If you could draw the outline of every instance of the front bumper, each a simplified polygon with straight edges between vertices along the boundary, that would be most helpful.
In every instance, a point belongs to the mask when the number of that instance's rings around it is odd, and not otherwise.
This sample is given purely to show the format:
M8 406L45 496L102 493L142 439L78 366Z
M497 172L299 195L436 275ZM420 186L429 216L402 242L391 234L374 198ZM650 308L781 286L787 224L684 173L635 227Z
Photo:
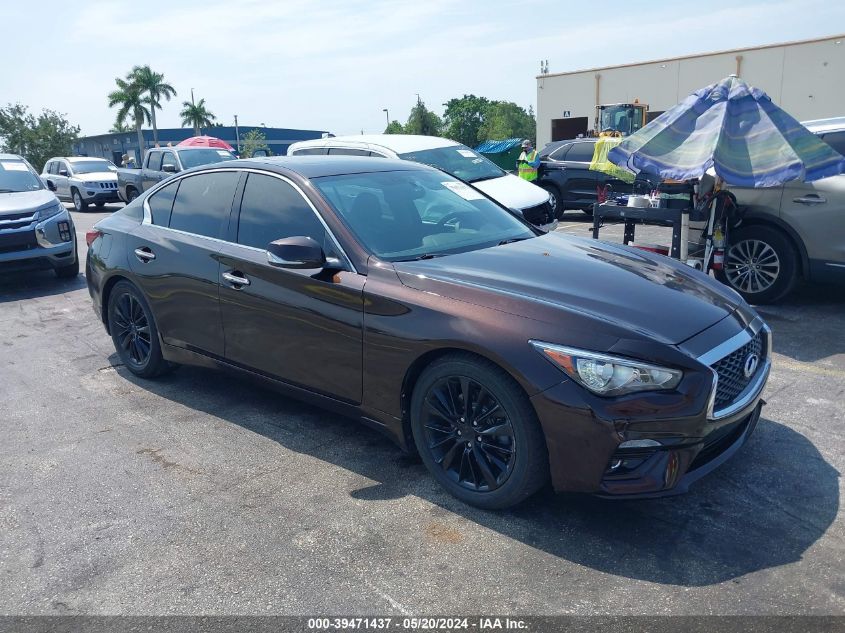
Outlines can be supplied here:
M746 390L737 397L736 404L713 412L712 398L717 386L707 371L688 375L675 392L647 392L615 399L596 397L570 379L531 397L546 438L553 486L558 491L587 492L607 497L638 498L666 496L686 492L691 484L713 470L737 452L754 430L764 404L761 397L770 369L770 353Z
M101 203L120 202L122 199L117 189L99 190L81 189L80 192L84 201L87 203Z
M73 262L76 255L76 243L74 239L75 227L69 214L65 211L52 217L24 228L12 231L0 231L0 269L6 272L24 270L39 270L63 267ZM63 239L62 234L70 239Z

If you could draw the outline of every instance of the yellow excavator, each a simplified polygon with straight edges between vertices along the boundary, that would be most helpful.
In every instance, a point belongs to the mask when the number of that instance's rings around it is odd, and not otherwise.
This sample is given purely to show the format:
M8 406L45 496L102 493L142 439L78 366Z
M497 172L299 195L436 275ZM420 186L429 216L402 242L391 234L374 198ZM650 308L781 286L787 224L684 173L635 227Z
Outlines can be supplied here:
M639 130L647 124L648 105L639 103L636 98L633 103L601 104L596 106L595 132L599 136L627 136Z

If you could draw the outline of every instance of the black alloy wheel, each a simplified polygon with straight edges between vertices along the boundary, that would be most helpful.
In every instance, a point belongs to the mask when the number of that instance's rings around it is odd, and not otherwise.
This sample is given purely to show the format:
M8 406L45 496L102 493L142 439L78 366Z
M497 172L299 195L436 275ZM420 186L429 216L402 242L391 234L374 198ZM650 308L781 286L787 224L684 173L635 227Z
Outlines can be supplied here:
M410 419L414 441L423 463L435 479L451 494L469 504L488 509L508 508L518 504L540 489L549 478L548 453L539 420L526 394L509 373L489 361L471 354L455 352L436 360L423 371L416 382L411 398Z
M465 376L453 376L441 379L430 388L425 400L424 427L428 447L435 461L452 481L472 491L485 492L495 490L502 486L512 472L516 449L513 426L507 414L495 397L477 381Z
M148 305L142 294L128 281L120 281L113 287L108 300L108 313L109 329L116 350L123 364L135 375L145 378L153 378L169 371L173 366L162 357L157 328Z

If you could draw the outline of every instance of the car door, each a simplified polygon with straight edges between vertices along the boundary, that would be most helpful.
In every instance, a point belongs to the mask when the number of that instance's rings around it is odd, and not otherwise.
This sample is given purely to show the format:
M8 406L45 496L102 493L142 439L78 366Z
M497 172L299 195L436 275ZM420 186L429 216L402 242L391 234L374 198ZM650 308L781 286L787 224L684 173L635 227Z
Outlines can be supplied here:
M274 174L251 172L247 177L240 204L230 231L230 240L220 250L221 275L220 300L225 336L225 359L231 363L352 403L360 403L362 392L363 277L354 270L303 193L291 181ZM334 270L289 269L270 264L266 247L271 241L292 236L306 236L316 239L330 256L338 257L343 264Z
M227 226L240 174L238 170L211 170L175 180L154 192L145 202L145 220L128 238L128 252L130 267L150 305L164 343L221 358L224 346L218 294L220 269L218 255Z
M819 265L836 264L845 264L845 175L839 175L808 183L794 181L785 184L781 201L781 219L796 231L803 242L810 260L818 260Z
M148 155L147 163L141 173L142 180L141 184L144 191L150 188L159 182L161 178L162 151L151 150Z
M69 180L71 173L68 163L62 159L57 161L56 173L53 177L57 196L63 199L70 199L70 193Z

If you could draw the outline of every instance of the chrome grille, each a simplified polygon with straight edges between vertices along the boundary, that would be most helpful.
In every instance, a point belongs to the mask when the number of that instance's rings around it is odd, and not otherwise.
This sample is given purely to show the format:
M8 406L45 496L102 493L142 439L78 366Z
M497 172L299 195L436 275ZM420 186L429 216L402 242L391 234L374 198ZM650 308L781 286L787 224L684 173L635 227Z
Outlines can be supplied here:
M735 351L716 362L711 366L718 374L717 389L713 409L718 410L732 403L738 397L764 365L763 332L758 332L750 341ZM744 374L744 366L746 358L752 353L757 354L759 361L755 374L746 378Z
M526 208L522 210L523 216L527 221L537 225L544 224L554 219L551 207L547 201L542 204Z
M0 232L5 231L9 231L19 229L26 227L34 222L36 218L36 211L25 211L27 212L22 212L0 215Z

